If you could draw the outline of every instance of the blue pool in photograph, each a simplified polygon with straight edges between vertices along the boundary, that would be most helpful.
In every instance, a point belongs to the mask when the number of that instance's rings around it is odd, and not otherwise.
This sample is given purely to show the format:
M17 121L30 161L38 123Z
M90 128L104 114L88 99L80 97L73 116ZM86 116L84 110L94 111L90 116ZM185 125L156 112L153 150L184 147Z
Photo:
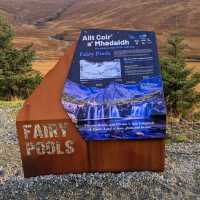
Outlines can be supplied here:
M81 32L69 73L66 79L61 100L64 107L69 116L75 124L82 137L86 140L108 140L139 139L164 138L166 129L166 109L163 92L163 85L158 58L155 33L151 32L141 32L110 30L88 29Z

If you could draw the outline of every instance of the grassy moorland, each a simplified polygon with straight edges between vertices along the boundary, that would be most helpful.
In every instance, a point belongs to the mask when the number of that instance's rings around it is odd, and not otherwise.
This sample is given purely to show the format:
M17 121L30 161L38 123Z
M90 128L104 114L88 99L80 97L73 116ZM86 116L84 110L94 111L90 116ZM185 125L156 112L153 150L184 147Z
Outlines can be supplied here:
M163 51L165 42L170 33L175 32L182 33L185 38L187 52L189 57L197 57L200 53L200 41L199 28L200 24L199 15L199 0L182 1L178 0L160 0L156 1L152 0L146 0L142 1L138 0L127 0L122 4L120 0L113 0L107 1L103 0L99 1L95 1L87 0L83 1L79 0L71 0L67 1L63 0L46 0L41 2L40 0L11 0L13 1L0 0L0 13L7 17L14 27L16 32L15 44L17 47L21 47L28 43L33 43L39 57L44 60L47 59L53 59L56 57L60 57L65 50L68 42L75 41L81 28L96 28L119 29L141 30L156 31L160 50Z

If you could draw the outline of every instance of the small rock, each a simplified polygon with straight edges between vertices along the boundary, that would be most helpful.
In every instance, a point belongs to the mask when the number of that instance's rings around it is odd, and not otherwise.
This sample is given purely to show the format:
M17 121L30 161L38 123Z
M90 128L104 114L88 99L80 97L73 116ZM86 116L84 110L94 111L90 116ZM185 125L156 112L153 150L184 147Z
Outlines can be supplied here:
M21 175L21 171L22 170L18 169L15 174L15 176L20 176Z
M0 177L3 177L5 175L5 171L3 167L1 165L0 168Z

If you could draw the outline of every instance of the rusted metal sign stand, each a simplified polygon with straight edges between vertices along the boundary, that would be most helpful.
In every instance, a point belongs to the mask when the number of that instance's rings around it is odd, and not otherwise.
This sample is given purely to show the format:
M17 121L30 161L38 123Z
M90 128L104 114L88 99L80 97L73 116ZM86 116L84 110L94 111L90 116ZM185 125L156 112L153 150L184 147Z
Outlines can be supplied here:
M126 171L139 171L143 170L160 171L164 171L164 163L165 151L164 139L138 140L121 140L99 141L86 141L81 137L74 124L69 118L63 108L60 100L64 82L69 70L74 53L76 44L69 48L64 56L60 60L56 66L45 77L43 81L34 92L26 101L23 107L18 114L16 123L24 172L24 177L29 177L41 175L54 174L85 172L107 171L111 172Z

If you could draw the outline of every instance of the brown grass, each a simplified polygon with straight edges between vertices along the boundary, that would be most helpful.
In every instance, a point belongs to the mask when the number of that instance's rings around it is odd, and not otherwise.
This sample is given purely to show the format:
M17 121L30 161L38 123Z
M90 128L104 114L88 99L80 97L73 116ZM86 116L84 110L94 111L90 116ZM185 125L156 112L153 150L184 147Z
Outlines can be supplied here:
M34 69L41 72L43 75L46 75L48 71L52 69L54 67L58 60L41 60L37 61L34 61L33 64L33 69Z
M199 72L200 72L200 62L187 62L187 65L189 68L193 68L194 71Z

